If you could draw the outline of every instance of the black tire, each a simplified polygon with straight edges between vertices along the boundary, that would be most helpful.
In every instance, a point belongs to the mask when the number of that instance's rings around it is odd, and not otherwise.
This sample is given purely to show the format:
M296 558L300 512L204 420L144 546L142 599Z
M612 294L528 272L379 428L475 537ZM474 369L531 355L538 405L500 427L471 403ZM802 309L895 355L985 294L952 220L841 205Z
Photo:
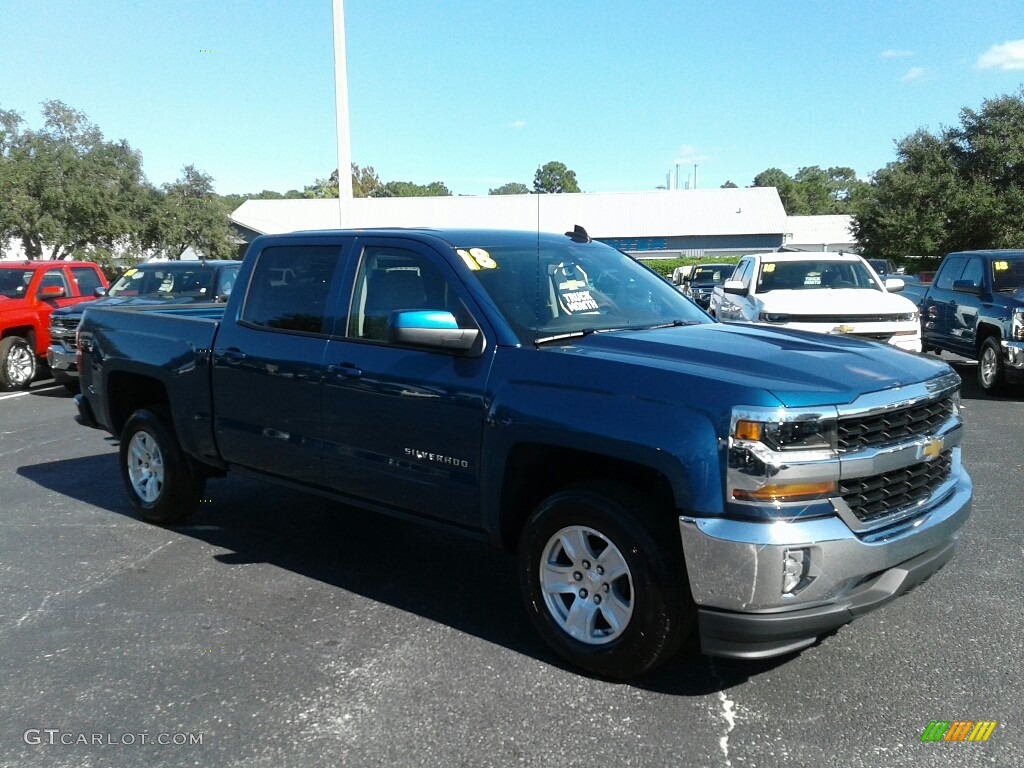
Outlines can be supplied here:
M154 524L166 525L180 522L195 510L203 490L205 478L192 467L191 463L181 449L173 430L169 412L161 408L136 410L127 421L121 434L119 451L122 479L131 504L143 519Z
M529 615L538 632L557 654L575 666L607 678L631 678L651 671L672 657L695 626L696 615L685 572L678 530L673 531L674 515L667 514L660 525L651 506L636 492L614 484L597 483L564 489L542 502L529 518L519 540L519 581ZM604 571L601 562L625 564L625 575ZM565 541L576 541L583 553L572 558ZM566 589L552 588L564 576ZM575 636L566 628L574 625Z
M999 338L995 336L989 336L983 341L978 354L978 382L981 389L987 393L994 395L1002 393L1006 387L1005 372L1003 364L1001 347Z
M25 338L18 336L8 336L0 341L0 388L7 389L27 389L35 378L37 370L37 361L34 351Z

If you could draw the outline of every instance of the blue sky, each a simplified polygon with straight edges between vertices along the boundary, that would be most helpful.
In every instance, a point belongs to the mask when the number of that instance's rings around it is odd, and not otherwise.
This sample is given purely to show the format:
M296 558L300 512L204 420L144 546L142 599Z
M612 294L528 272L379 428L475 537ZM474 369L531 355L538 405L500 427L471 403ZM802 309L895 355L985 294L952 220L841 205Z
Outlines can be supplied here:
M510 180L531 185L535 168L551 159L567 163L585 191L646 190L665 183L665 173L681 162L684 182L697 162L701 187L752 183L753 176L768 167L851 166L863 178L893 160L894 141L921 127L933 130L957 123L961 107L978 108L984 99L1018 92L1024 82L1024 7L1019 0L987 0L983 3L942 0L802 2L646 0L642 3L599 0L345 0L353 159L388 180L443 181L456 194L479 194ZM0 74L0 107L20 111L32 127L40 126L39 102L57 98L86 113L110 139L124 139L142 153L145 173L156 184L172 181L188 163L211 174L220 193L299 189L336 168L331 0L3 0L4 41Z

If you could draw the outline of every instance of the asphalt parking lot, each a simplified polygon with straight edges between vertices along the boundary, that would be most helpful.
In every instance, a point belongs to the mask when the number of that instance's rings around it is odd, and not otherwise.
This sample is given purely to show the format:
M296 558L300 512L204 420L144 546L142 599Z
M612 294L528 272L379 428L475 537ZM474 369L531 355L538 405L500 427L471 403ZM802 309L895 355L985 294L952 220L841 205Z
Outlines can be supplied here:
M0 396L0 766L461 766L1024 766L1024 523L1023 393L992 400L977 389L971 364L956 365L964 380L965 460L976 484L974 510L957 557L926 584L800 653L763 663L682 658L648 680L615 684L585 677L559 663L532 631L520 602L512 559L453 535L349 510L322 500L235 478L211 481L201 510L183 526L165 530L137 521L121 491L114 447L100 432L78 427L69 395L46 381L26 393ZM921 742L924 727L934 720L998 721L988 742Z

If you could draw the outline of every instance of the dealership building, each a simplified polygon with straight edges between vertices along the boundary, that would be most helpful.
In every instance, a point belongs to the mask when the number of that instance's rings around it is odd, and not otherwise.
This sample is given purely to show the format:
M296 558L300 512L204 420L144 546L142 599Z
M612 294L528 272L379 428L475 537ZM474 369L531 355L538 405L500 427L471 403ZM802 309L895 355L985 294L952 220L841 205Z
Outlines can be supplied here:
M404 227L510 229L532 231L565 232L580 224L593 237L641 258L652 259L686 256L709 258L782 250L835 251L856 251L848 216L787 217L775 187L747 187L633 192L422 197L355 198L345 202L343 211L338 199L248 200L232 213L231 220L240 237L248 242L260 234L343 228Z

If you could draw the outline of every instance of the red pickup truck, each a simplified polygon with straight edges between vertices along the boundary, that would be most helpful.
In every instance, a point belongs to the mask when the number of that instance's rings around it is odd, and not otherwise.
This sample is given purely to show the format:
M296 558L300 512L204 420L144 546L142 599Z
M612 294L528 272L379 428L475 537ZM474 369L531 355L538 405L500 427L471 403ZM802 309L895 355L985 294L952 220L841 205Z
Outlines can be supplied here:
M38 361L44 360L49 343L49 321L51 312L57 308L92 300L103 294L107 286L107 280L97 265L89 262L18 261L14 262L0 262L0 389L14 389L27 387L35 377Z

